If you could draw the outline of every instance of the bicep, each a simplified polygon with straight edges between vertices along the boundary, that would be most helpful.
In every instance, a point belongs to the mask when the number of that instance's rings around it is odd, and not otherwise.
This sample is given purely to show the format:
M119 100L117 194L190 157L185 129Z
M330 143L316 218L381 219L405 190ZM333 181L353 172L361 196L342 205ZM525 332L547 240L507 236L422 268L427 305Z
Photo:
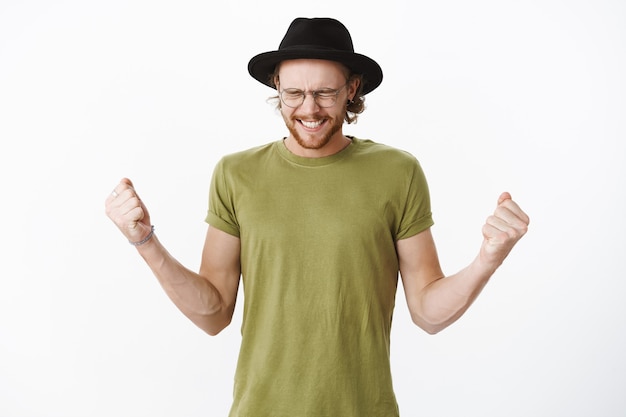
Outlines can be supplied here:
M241 269L240 264L240 239L214 227L209 227L206 236L202 256L201 264L199 273L211 283L216 288L220 295L224 307L232 314L235 305L238 289Z
M419 307L422 291L433 282L444 277L439 261L435 245L430 228L411 237L397 241L396 245L401 276L408 305L411 313L415 313Z

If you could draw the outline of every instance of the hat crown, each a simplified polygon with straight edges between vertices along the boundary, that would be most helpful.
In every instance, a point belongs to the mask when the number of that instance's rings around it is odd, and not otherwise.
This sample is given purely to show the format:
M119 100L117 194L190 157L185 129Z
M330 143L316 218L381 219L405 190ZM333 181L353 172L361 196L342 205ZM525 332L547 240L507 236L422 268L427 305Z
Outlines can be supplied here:
M383 78L382 70L376 61L364 55L355 53L351 36L346 27L336 19L330 18L305 18L301 17L293 20L279 46L278 50L261 53L251 58L248 64L248 71L253 78L271 88L275 88L274 79L274 74L276 67L280 62L297 59L311 59L328 60L341 63L353 73L363 75L362 94L367 94L379 86Z
M305 47L311 47L349 52L354 52L352 40L348 30L341 22L331 18L297 18L292 22L279 46L279 50Z

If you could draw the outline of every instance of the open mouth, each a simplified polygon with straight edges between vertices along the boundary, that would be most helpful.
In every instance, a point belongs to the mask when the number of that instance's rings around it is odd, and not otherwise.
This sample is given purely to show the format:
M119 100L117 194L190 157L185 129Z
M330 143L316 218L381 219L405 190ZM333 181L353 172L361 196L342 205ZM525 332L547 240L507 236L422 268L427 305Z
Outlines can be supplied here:
M320 127L321 125L325 123L325 119L312 121L307 121L299 119L298 118L298 122L303 126L308 129L316 129Z

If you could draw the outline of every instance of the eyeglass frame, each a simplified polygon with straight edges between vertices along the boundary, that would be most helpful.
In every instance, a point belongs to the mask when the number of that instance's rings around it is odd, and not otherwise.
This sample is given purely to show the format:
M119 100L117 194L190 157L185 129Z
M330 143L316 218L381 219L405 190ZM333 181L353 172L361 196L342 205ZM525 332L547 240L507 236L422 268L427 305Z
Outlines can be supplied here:
M278 94L280 101L286 106L290 108L297 108L303 105L307 95L311 95L316 105L322 108L330 108L336 105L338 96L341 91L349 84L349 80L346 80L346 83L342 86L336 89L327 88L323 88L318 90L308 91L301 90L296 88L289 88L280 90L280 84L278 84L279 89ZM285 91L294 93L299 92L301 96L301 102L296 106L292 106L286 103L283 97L283 94ZM334 101L331 105L327 106L323 106L318 103L317 99L321 93L326 93L330 95L334 94Z

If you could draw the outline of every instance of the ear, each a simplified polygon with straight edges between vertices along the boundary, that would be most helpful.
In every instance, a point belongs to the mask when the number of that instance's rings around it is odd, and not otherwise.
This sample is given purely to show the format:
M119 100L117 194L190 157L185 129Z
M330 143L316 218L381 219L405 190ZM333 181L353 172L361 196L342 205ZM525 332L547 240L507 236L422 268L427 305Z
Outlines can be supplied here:
M359 88L361 82L360 77L352 77L348 82L347 91L349 100L353 101L355 97Z
M274 68L273 72L271 76L271 81L272 81L275 88L277 88L279 83L279 74L281 63L279 62Z

